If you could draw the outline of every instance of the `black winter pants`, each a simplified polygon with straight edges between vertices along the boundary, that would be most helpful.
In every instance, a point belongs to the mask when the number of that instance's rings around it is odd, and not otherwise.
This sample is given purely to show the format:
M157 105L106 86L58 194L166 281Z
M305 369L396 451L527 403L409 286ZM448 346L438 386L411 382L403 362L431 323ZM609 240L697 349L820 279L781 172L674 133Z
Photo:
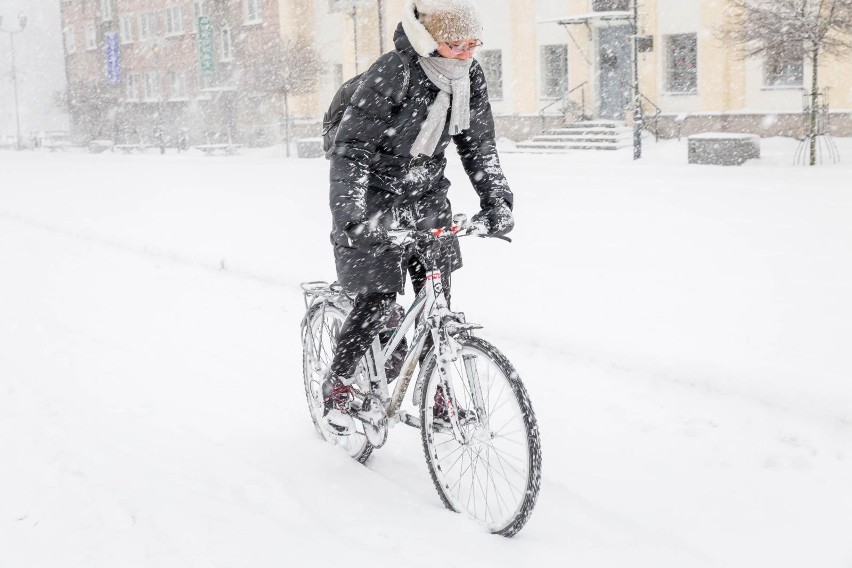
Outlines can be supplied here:
M359 362L366 352L378 333L384 327L396 299L396 293L361 293L356 296L354 307L348 316L339 333L337 347L331 366L331 372L345 381L352 378ZM414 257L409 262L408 270L415 294L419 293L426 281L426 271L421 262ZM443 288L448 304L450 300L450 274L442 274ZM424 349L425 354L431 343L431 338L427 338L427 343Z

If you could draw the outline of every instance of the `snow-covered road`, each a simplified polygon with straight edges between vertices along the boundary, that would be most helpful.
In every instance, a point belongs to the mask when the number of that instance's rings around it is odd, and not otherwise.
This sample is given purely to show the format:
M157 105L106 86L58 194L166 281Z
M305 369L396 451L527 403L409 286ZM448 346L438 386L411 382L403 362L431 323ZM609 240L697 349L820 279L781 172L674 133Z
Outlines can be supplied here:
M417 432L401 426L363 468L317 438L307 415L300 375L300 280L331 277L325 161L285 160L254 154L232 158L0 153L4 181L0 191L0 567L160 567L371 566L383 562L412 566L811 566L852 567L852 366L846 353L852 341L852 203L849 166L803 170L782 165L790 145L774 140L764 161L741 168L695 168L676 162L684 147L673 142L649 148L647 162L632 165L628 156L504 157L518 203L515 244L478 241L465 246L466 267L454 278L454 300L514 362L528 386L543 434L543 487L535 514L515 540L495 537L443 509L427 474ZM454 207L473 213L477 201L452 164Z

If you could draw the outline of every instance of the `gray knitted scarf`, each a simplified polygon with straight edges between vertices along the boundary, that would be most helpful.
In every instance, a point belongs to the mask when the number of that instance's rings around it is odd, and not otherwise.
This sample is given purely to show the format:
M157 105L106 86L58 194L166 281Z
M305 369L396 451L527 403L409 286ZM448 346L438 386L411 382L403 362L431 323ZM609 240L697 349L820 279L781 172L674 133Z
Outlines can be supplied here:
M440 90L434 102L429 108L428 114L411 149L411 155L416 157L422 154L432 156L443 132L447 118L447 111L451 109L449 134L453 135L458 134L470 127L470 84L469 71L473 59L463 60L438 57L420 57L419 62L428 77Z

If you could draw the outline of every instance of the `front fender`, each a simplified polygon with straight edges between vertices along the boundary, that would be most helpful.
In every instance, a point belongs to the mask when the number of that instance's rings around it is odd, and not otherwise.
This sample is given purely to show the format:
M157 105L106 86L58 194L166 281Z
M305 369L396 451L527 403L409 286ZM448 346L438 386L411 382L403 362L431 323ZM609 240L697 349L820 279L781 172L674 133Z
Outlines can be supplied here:
M427 375L426 376L427 367L431 367L430 363L434 358L434 345L422 360L425 363L420 366L417 379L415 383L412 395L412 404L419 409L422 396L422 390L424 386Z

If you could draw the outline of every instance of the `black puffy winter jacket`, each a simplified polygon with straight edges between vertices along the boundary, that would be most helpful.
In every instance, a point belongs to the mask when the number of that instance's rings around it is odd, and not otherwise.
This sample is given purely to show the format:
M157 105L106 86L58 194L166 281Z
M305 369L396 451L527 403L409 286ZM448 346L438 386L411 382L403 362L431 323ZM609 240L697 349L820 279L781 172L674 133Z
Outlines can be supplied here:
M471 127L460 134L451 137L448 132L449 119L432 157L413 158L408 154L439 90L428 78L418 63L418 56L400 23L394 37L395 48L409 61L410 78L407 94L397 106L392 95L403 90L405 65L393 52L382 55L365 73L341 121L330 160L330 204L333 222L331 238L334 249L339 282L350 292L403 292L407 260L394 251L356 249L345 230L359 223L370 223L387 228L447 228L451 224L452 212L447 193L450 183L444 174L446 164L445 151L452 137L467 174L480 199L481 208L486 208L502 200L512 207L513 197L502 171L496 149L494 123L482 68L475 60L471 66ZM438 265L445 273L461 266L460 250L455 242Z

